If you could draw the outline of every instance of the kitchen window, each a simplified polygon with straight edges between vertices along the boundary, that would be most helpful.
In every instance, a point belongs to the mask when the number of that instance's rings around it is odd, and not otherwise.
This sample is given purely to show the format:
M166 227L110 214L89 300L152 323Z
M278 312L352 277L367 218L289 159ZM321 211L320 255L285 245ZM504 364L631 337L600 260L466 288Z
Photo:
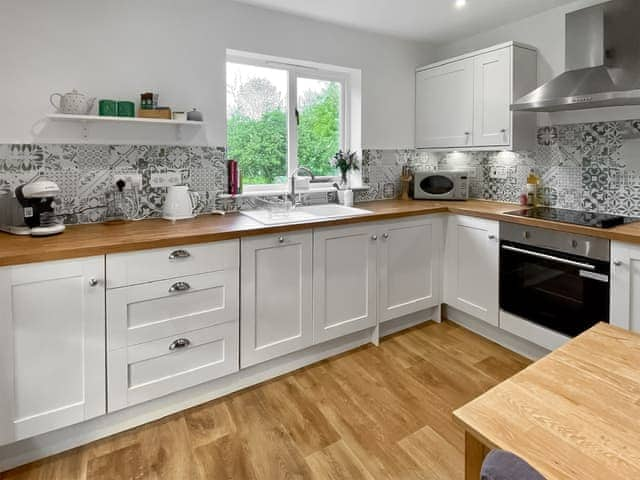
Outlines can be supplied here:
M318 177L334 177L336 172L329 162L336 152L348 149L347 104L348 73L288 61L244 56L227 56L227 140L228 158L238 160L244 185L250 189L259 189L261 185L284 184L288 176L299 166L308 167Z

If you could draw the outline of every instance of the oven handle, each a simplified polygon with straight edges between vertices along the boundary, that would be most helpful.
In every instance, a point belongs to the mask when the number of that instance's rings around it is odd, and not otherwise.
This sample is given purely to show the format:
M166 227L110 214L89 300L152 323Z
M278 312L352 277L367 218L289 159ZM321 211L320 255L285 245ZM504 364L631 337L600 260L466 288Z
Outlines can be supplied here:
M523 254L557 262L560 263L573 266L584 269L591 270L596 270L596 266L592 265L567 259L565 259L550 255L514 247L507 245L502 245L502 249Z

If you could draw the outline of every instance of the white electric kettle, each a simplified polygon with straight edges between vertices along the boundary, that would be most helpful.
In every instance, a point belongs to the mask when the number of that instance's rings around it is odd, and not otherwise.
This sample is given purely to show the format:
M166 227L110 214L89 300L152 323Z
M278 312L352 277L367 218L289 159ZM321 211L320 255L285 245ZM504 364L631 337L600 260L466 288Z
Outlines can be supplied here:
M196 192L190 191L188 186L169 186L165 201L163 205L163 213L162 218L172 221L187 219L195 217L195 211L200 201L200 195Z

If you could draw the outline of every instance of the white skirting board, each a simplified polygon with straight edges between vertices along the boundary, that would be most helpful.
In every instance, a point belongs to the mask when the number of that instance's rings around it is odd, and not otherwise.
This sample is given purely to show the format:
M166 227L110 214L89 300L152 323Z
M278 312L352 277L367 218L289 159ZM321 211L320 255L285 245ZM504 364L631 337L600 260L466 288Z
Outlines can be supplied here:
M453 322L504 347L532 360L537 360L551 352L540 346L487 323L449 306L446 306L444 317Z
M380 338L387 336L423 323L429 321L434 321L439 323L441 320L441 305L430 309L407 315L398 319L385 322L380 324Z

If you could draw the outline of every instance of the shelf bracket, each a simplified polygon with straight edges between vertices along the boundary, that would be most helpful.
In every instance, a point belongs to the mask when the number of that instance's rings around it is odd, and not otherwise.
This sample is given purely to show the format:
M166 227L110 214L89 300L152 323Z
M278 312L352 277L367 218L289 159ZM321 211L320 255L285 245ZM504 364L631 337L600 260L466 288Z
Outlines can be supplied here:
M182 133L183 133L182 129L182 125L177 125L176 128L176 135L177 141L182 141Z
M88 139L89 135L89 122L87 121L82 121L81 124L81 135L84 140Z

